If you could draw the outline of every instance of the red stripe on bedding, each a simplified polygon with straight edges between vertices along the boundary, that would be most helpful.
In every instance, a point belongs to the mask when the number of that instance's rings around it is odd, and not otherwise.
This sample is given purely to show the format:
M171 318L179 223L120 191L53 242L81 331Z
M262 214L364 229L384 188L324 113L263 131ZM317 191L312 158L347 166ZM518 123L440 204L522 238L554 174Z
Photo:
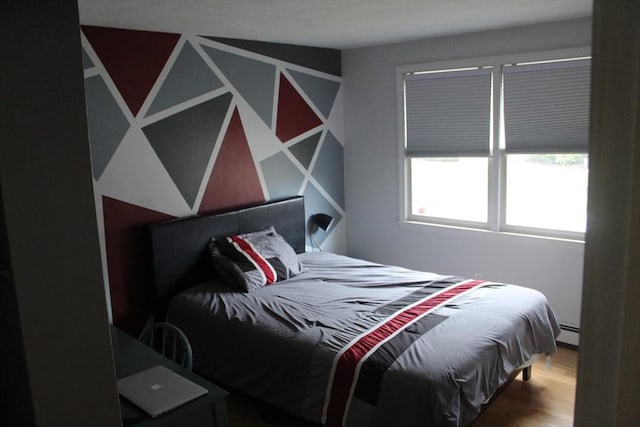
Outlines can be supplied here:
M381 345L402 330L422 317L445 303L467 291L489 282L473 280L453 285L436 294L428 296L418 302L408 306L397 312L350 344L338 354L337 362L333 371L333 376L329 381L329 393L325 416L326 426L342 426L345 420L346 410L353 392L353 386L357 381L360 365Z
M239 249L252 260L255 265L263 272L266 280L266 286L276 282L277 278L276 272L270 263L255 250L249 242L237 236L231 236L230 238L232 242L236 244Z

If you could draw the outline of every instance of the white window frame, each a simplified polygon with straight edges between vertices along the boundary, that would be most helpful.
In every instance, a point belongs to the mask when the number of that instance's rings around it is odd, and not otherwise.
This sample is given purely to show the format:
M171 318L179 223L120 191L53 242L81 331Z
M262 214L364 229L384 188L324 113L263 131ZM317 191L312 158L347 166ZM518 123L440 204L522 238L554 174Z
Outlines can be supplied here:
M505 220L506 206L506 170L507 156L503 144L501 113L502 105L502 88L501 81L502 65L509 64L549 61L591 57L591 47L585 47L496 56L472 58L396 66L396 79L398 138L399 182L399 222L472 229L496 232L584 241L584 233L530 227L507 225ZM411 176L410 163L411 157L406 155L405 147L406 141L405 116L404 76L409 73L462 69L474 67L492 67L493 77L493 105L499 104L501 108L493 108L490 145L490 153L488 159L488 223L481 223L411 214Z

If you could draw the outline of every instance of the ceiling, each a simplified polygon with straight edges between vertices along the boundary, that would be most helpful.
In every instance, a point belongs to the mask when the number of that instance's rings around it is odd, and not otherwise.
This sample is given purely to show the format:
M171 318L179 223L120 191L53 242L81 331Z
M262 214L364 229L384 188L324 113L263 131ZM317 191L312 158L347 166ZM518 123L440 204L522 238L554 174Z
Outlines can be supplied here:
M344 49L515 26L591 16L592 0L79 0L80 23L84 25L93 25L132 29L194 34Z

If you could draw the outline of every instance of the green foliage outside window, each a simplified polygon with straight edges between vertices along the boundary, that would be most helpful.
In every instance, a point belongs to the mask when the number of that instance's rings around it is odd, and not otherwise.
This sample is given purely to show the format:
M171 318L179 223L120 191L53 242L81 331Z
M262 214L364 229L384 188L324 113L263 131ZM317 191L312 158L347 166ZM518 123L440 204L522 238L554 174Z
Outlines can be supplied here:
M564 166L582 166L586 163L587 155L583 153L574 153L572 154L551 154L529 155L526 159L531 162L553 165Z

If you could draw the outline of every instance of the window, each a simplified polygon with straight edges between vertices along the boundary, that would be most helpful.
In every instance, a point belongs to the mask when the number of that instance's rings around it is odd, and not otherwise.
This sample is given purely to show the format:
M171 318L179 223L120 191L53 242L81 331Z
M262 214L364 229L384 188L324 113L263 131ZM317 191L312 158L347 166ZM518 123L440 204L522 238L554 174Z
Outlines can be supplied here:
M582 58L530 62L489 59L470 67L403 67L398 69L402 101L401 124L404 179L405 183L404 218L413 221L457 225L494 230L577 238L581 238L585 232L588 167L588 131L590 60Z

